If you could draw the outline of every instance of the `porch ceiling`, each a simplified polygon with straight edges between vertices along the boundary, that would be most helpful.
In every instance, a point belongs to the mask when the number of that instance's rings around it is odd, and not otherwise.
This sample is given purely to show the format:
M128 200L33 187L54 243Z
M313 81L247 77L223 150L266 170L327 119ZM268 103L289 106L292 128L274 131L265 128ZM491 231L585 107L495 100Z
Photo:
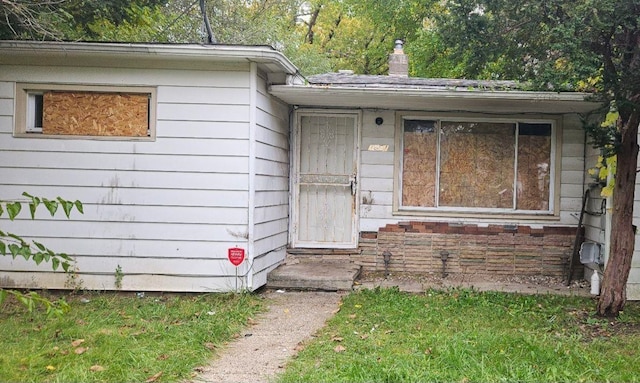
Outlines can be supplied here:
M599 107L600 103L587 101L588 94L520 91L512 90L505 91L462 89L445 89L436 87L416 89L396 88L344 87L328 85L275 85L270 87L270 93L289 104L297 106L327 108L354 108L427 111L436 112L468 112L510 114L530 113L535 114L552 114L585 113Z

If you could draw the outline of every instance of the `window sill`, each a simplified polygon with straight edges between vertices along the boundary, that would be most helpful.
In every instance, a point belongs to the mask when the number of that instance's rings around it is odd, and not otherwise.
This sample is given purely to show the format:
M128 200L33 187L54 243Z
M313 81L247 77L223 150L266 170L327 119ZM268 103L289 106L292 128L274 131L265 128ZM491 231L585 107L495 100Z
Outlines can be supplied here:
M85 140L108 141L125 141L148 142L152 142L156 141L156 137L139 137L117 136L94 136L72 135L50 135L38 133L14 133L14 138L23 138L46 139L54 139L77 140Z
M451 210L447 211L437 210L431 210L427 211L423 210L394 209L392 213L395 216L430 217L459 218L490 219L519 220L518 221L560 221L560 215L549 212L543 212L538 214L526 212L527 213L483 212L457 211Z

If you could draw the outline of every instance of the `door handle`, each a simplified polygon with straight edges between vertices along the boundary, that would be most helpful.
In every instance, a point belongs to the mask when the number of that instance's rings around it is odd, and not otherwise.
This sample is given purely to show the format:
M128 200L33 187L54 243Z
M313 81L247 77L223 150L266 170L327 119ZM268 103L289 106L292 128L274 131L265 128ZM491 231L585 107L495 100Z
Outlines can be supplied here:
M355 177L352 177L350 181L351 192L354 197L356 194L357 185L357 181Z

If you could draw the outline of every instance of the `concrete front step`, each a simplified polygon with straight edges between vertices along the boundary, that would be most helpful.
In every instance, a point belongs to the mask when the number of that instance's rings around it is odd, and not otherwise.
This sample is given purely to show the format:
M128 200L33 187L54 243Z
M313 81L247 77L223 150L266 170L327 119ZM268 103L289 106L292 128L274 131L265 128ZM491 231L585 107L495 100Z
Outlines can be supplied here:
M267 287L277 289L339 291L352 290L354 282L359 275L361 270L361 266L345 262L326 262L318 261L316 262L302 262L294 264L284 264L273 270L268 274L267 283Z

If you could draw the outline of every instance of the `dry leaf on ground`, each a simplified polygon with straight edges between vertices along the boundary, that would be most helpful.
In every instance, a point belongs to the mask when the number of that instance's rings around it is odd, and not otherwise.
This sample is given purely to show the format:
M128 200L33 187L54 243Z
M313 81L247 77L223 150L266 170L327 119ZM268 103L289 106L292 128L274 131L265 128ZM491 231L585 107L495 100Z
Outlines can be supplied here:
M94 365L90 367L90 371L94 372L98 372L103 371L106 369L102 366L98 365Z
M81 344L85 342L85 339L77 339L73 341L72 341L71 345L74 347L78 347Z
M150 377L146 380L145 379L145 383L152 383L158 380L163 374L162 370L161 372L159 372Z
M340 345L339 345L334 348L334 351L338 353L346 351L346 348L344 346Z

